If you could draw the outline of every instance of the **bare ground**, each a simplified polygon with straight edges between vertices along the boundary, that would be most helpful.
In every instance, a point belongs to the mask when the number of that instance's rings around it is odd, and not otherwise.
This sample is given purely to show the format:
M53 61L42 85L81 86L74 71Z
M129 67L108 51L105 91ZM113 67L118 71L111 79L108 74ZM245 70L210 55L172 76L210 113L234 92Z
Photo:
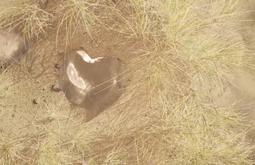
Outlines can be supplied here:
M114 126L124 118L123 116L117 117L118 113L124 115L118 111L118 105L106 110L93 120L85 124L87 111L83 109L71 105L66 99L62 92L58 93L51 90L52 85L56 84L58 73L58 68L57 64L61 63L61 59L66 51L78 47L84 47L87 52L93 56L114 56L123 59L126 63L130 64L133 58L137 56L140 52L141 48L148 47L150 44L140 39L131 39L117 32L105 29L99 29L95 27L92 32L93 38L85 33L81 35L78 34L72 38L72 42L66 46L64 33L60 33L58 37L58 43L56 43L56 28L51 29L47 38L42 37L39 41L31 44L32 49L30 49L25 58L18 64L14 64L7 69L3 74L0 81L7 82L0 85L0 89L3 88L7 90L6 94L1 95L0 106L1 109L0 114L2 119L0 122L0 132L5 139L6 145L11 145L15 146L15 152L22 151L23 155L16 155L14 159L25 159L32 160L28 163L34 163L34 158L39 157L37 150L42 150L40 158L52 163L59 162L54 159L63 159L63 162L76 162L81 165L81 161L85 156L78 152L72 150L78 149L72 146L72 140L83 139L79 137L88 136L85 138L97 138L97 131L102 131L102 135L107 135L105 123L112 125L111 120L117 120ZM236 71L236 74L226 77L232 84L226 88L224 93L219 97L216 88L215 106L230 106L248 114L253 122L255 118L254 106L255 91L253 88L255 85L255 81L252 73L240 71ZM66 140L69 153L63 153L63 155L51 155L50 152L55 153L50 146L60 144L63 148ZM247 45L248 49L253 50L252 43L253 38L250 34L248 38L244 37ZM104 139L99 140L111 142L115 138L126 138L122 133L123 137L119 137L115 135L110 135ZM93 146L100 154L100 149L107 150L107 146L100 147L100 143ZM124 146L132 141L132 137L128 137L122 145ZM134 110L128 113L134 116L133 121L137 117ZM147 110L142 114L138 114L147 119ZM188 86L190 82L186 82L184 78L179 78ZM254 134L251 132L250 140L254 141ZM121 98L117 104L120 104L126 101ZM134 126L130 124L130 132ZM87 133L82 134L79 129ZM95 128L92 132L91 126ZM141 99L141 102L136 104L143 104ZM156 160L151 164L156 164ZM124 130L119 128L120 132ZM128 156L132 157L132 153ZM141 105L136 106L141 108Z

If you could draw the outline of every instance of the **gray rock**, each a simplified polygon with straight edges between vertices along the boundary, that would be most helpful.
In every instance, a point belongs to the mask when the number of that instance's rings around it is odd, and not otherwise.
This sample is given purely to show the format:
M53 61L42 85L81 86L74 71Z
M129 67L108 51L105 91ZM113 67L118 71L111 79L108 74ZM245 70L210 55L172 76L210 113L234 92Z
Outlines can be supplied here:
M84 108L90 111L95 116L103 110L110 106L116 102L123 92L124 85L123 87L124 82L121 76L123 71L123 63L120 59L113 57L104 57L92 58L88 55L82 50L78 50L70 52L66 57L63 66L61 69L59 84L60 87L69 101L74 104Z
M11 64L12 63L18 62L28 49L28 48L25 41L22 37L17 34L10 32L0 31L0 65L3 67L5 67Z

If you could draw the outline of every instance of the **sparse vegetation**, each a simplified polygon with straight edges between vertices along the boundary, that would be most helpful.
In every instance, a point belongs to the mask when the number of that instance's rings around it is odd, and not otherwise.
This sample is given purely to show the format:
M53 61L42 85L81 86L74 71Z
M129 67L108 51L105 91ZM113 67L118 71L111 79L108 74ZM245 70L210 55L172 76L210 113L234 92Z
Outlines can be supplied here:
M93 1L73 0L64 0L62 6L59 11L60 14L61 12L60 18L61 16L58 27L58 33L57 31L58 35L62 27L63 29L64 27L66 35L66 39L65 39L67 42L72 39L73 35L79 32L81 33L85 31L86 32L91 36L91 32L92 26L95 26L98 22L99 18L95 11L98 7L100 5L100 1Z
M254 69L254 57L249 53L240 33L239 15L246 14L239 8L244 1L232 0L228 1L222 0L213 1L209 0L127 0L123 1L113 0L65 0L50 4L56 6L54 14L40 8L32 1L17 1L1 6L0 27L10 29L14 28L30 39L47 33L48 39L37 43L32 47L30 53L31 59L27 58L23 65L8 67L8 71L0 75L1 84L8 81L11 85L0 85L0 113L2 120L0 124L0 160L2 164L80 164L85 163L89 165L105 164L110 165L120 164L191 165L213 165L251 165L255 163L252 154L255 145L248 143L246 136L249 129L253 127L251 122L246 119L245 114L240 113L232 103L220 106L215 103L215 99L220 99L230 85L229 75L235 75L235 70ZM52 92L46 88L57 78L53 67L59 59L53 56L63 57L54 52L56 39L60 44L58 50L66 49L66 45L75 41L77 47L84 46L93 53L106 54L111 53L125 59L128 67L125 73L131 81L118 103L89 122L84 121L85 111L69 105L63 95ZM25 65L28 60L33 60L34 66L28 71ZM40 67L46 68L42 75L34 77L33 72L39 72ZM53 32L46 32L52 23ZM36 96L37 104L31 102ZM97 42L98 51L94 48Z
M48 28L50 27L53 15L50 13L40 8L39 4L35 3L35 1L27 0L21 0L19 1L10 1L5 5L1 5L0 10L1 8L0 17L0 28L3 29L7 29L11 31L15 30L16 31L20 31L26 38L31 39L36 38L38 39L40 35L46 34ZM0 2L3 3L5 2Z

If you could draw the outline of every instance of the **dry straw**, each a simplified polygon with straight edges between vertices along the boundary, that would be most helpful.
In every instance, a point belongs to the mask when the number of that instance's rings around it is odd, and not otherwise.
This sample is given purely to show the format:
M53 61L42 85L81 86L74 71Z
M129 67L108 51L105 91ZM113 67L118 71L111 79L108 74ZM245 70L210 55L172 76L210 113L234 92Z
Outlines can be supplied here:
M39 38L39 36L44 34L45 35L52 22L51 21L51 20L53 16L52 14L40 8L39 4L35 3L34 1L28 0L21 0L19 1L9 1L5 6L4 2L0 2L4 4L2 6L1 4L0 21L0 25L1 29L7 29L11 31L19 31L28 39Z
M254 149L245 139L247 131L251 126L249 122L230 105L223 107L215 106L213 100L223 94L225 87L229 85L226 75L233 74L233 68L244 69L253 69L253 58L245 53L246 48L238 31L238 16L242 14L239 8L241 1L235 0L226 1L222 0L174 0L170 1L160 0L90 1L74 0L65 0L61 4L57 27L56 31L60 32L61 27L64 27L67 35L72 37L74 32L81 33L75 28L79 26L93 38L93 29L112 30L129 39L141 39L142 46L129 53L133 55L128 62L128 76L131 81L124 94L117 104L91 121L87 123L77 116L75 111L64 111L64 101L55 96L51 96L54 103L36 108L36 113L30 107L16 113L30 120L25 127L28 131L22 135L17 134L9 135L5 133L0 133L0 161L4 164L80 164L85 163L90 165L103 164L108 165L127 164L188 165L199 164L203 165L216 164L251 165L255 162L251 159L251 154ZM14 20L10 12L2 12L0 21L0 25L7 25ZM8 94L0 100L0 107L5 101L15 98L15 94L0 86L0 90ZM38 34L42 31L38 23L31 34ZM112 9L112 13L104 16L99 12ZM46 25L48 14L43 15L40 19ZM19 120L6 124L10 128L14 126L10 123L18 124ZM3 114L8 114L12 111L3 111ZM0 82L4 81L3 75Z

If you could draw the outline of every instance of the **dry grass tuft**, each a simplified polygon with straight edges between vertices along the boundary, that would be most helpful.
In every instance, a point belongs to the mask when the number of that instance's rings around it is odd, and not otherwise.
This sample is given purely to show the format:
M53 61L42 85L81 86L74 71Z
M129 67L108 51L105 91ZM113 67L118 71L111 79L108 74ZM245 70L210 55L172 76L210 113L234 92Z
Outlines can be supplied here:
M160 15L157 13L157 9L159 6L160 2L155 1L137 0L129 0L124 4L126 9L127 10L121 11L120 11L125 19L127 24L123 24L126 26L121 26L120 29L124 31L128 34L130 38L141 38L146 40L150 39L154 39L158 37L161 37L160 31L162 24Z
M158 39L162 37L161 32L162 24L161 20L161 16L156 11L159 6L161 2L153 0L152 1L140 0L127 0L125 1L112 1L112 3L107 2L105 7L106 11L110 12L112 14L107 14L107 19L102 23L104 27L117 32L123 35L128 39L140 39L145 41Z
M0 106L11 106L11 108L1 109L0 114L6 121L1 121L0 125L4 131L0 131L0 162L6 164L78 164L86 163L90 165L99 164L160 164L185 165L200 164L207 165L216 164L251 165L255 162L250 156L255 147L246 141L246 135L251 126L243 114L238 113L232 105L222 106L216 106L214 100L224 94L225 88L229 86L228 75L235 74L235 69L254 69L253 57L246 53L247 49L239 33L238 21L236 16L240 15L239 8L241 1L235 0L226 1L222 0L213 1L209 0L175 0L171 1L157 0L96 1L64 0L58 12L59 16L57 31L58 35L62 34L62 27L67 37L65 41L68 45L75 33L80 34L85 31L92 37L94 28L112 30L129 39L141 39L142 45L128 53L134 55L128 62L128 73L131 81L118 103L89 122L85 123L80 113L70 108L63 96L51 93L41 89L37 80L22 81L7 88L0 85ZM30 105L28 99L32 100L36 94L38 100L48 98L48 102L41 102L37 105ZM13 107L10 100L18 100L18 107ZM112 9L113 13L104 15L100 12ZM0 77L1 83L8 79L3 73ZM39 29L34 28L33 35ZM20 116L12 117L13 113ZM10 20L16 20L11 15ZM15 23L7 24L11 27Z
M51 20L53 16L52 14L40 8L39 5L30 0L22 0L20 1L10 1L7 5L3 5L1 6L0 19L0 27L3 29L7 29L11 31L13 30L21 32L27 39L39 38L40 35L45 35L47 31L47 30L51 25Z
M97 24L99 20L98 16L95 11L101 5L99 1L93 1L73 0L64 0L61 7L58 12L59 14L60 12L60 19L58 25L58 31L57 33L59 36L62 29L65 31L66 40L67 44L69 43L73 36L79 32L81 33L85 32L92 36L91 31L92 27L97 25L95 24ZM58 37L57 40L58 42Z
M247 164L251 165L254 162L249 157L253 148L246 143L245 138L246 132L250 125L245 122L245 118L230 108L221 108L213 107L212 104L203 103L200 96L196 93L189 91L189 81L185 81L186 75L181 79L175 79L176 76L182 73L175 67L181 62L172 60L171 55L157 51L150 54L146 53L142 56L134 59L133 64L135 78L127 89L128 93L122 100L122 104L114 106L107 116L100 116L90 123L84 125L84 130L79 131L78 135L75 141L80 146L79 151L84 154L84 159L92 164L113 164L117 162L121 164L181 164L185 165L194 164ZM165 59L161 61L159 56Z
M134 65L129 66L133 69L134 78L127 90L129 94L123 98L123 104L115 107L110 113L114 113L109 120L105 119L108 127L101 126L92 138L87 139L84 146L99 146L87 149L87 154L91 155L88 159L97 164L102 164L109 161L109 157L124 164L218 164L254 164L250 157L253 148L245 140L246 132L251 126L241 114L237 113L231 105L224 107L217 107L212 100L224 93L224 89L228 86L227 74L235 74L233 68L241 69L247 67L251 68L254 64L246 62L245 46L239 33L234 17L238 14L238 0L231 3L223 1L206 2L198 1L174 1L168 2L164 1L160 4L161 8L154 13L159 13L157 18L164 22L162 29L158 29L161 33L162 41L153 40L154 44L144 49L143 53L132 61ZM143 25L143 22L137 22L136 25ZM211 92L216 88L216 94ZM145 34L143 29L140 34ZM81 136L83 140L87 136ZM95 121L94 125L100 124Z

